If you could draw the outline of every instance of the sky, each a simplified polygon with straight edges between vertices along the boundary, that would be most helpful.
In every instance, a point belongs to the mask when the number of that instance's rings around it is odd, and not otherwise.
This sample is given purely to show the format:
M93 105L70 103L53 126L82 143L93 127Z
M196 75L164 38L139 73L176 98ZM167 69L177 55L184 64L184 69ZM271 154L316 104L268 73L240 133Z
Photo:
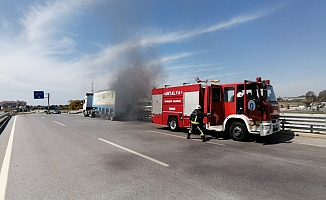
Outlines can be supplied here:
M83 99L86 92L94 91L109 89L111 80L115 78L121 69L134 64L131 56L136 49L142 65L160 67L160 75L155 78L157 88L166 85L180 85L185 82L194 84L196 76L202 79L219 79L221 83L241 82L246 79L254 80L258 77L271 80L277 97L290 97L302 95L311 90L317 95L326 88L326 0L245 0L163 0L18 0L0 0L0 101L24 100L30 105L47 105L47 100L33 100L33 91L43 91L50 94L50 104L65 105L70 100Z

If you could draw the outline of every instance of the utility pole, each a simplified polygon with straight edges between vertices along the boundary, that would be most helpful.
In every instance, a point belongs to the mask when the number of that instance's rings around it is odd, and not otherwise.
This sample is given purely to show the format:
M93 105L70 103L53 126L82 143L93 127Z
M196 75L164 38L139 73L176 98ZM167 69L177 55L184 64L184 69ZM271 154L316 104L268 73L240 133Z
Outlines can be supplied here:
M47 97L46 97L48 100L48 114L50 114L50 109L49 105L50 105L49 101L50 97L50 93L47 93Z

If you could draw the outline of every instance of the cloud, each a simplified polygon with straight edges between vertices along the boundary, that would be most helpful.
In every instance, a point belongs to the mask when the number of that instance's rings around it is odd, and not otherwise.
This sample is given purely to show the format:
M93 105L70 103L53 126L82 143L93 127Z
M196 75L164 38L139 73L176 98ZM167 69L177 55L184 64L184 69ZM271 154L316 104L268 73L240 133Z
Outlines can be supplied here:
M132 38L124 42L114 45L109 46L105 48L102 47L101 51L91 55L87 54L82 57L80 62L88 66L92 66L92 71L109 71L113 70L117 67L121 66L121 58L127 53L133 50L133 49L151 47L151 46L160 45L171 43L175 43L180 42L184 40L193 38L206 33L213 32L245 23L262 17L270 13L276 9L271 9L269 10L261 11L254 14L239 16L233 18L227 21L218 23L211 26L206 27L199 29L187 30L165 33L161 29L157 30L153 29L146 29L146 32L143 34L136 34L135 38ZM166 60L162 59L161 62L168 61Z
M192 30L177 31L177 32L170 33L151 36L146 38L142 40L140 44L144 46L154 44L161 44L180 41L194 37L204 34L228 28L245 23L247 22L252 21L265 16L273 12L274 12L282 6L278 6L270 9L262 10L253 14L238 16L235 17L227 21L218 23L211 26L201 28L201 29L197 28ZM161 32L159 32L155 34L159 34Z
M197 53L183 52L185 53L180 53L173 55L167 56L163 56L157 59L153 60L149 62L148 61L148 65L155 65L163 63L167 64L176 60L177 60L187 57L191 56L196 54Z
M31 5L25 14L20 21L20 22L23 27L23 33L20 37L26 42L37 50L42 52L46 54L61 54L73 51L74 41L69 37L65 35L69 34L66 30L67 26L70 25L73 20L73 18L79 15L89 6L100 1L82 0L58 0L56 1L47 1L43 4L32 6Z
M85 88L90 88L91 82L96 81L98 89L106 88L107 84L107 79L111 77L114 71L124 64L128 64L126 60L121 58L135 49L140 49L145 52L147 48L172 43L176 43L192 39L201 35L236 26L265 16L268 12L262 12L251 15L238 16L224 22L220 22L208 27L196 28L189 30L178 30L174 32L165 32L160 29L147 29L147 32L142 34L136 33L134 37L117 44L98 44L102 48L97 52L90 54L82 53L77 55L76 50L78 43L74 38L81 33L70 32L70 27L75 25L77 18L85 14L86 9L90 6L104 2L104 0L58 0L54 1L46 1L41 4L35 4L29 7L25 10L23 15L20 19L20 32L13 35L12 27L17 24L2 17L0 19L1 23L0 30L0 71L0 84L10 85L11 90L20 91L39 89L43 89L49 91L55 91L63 95L71 95L63 98L77 98L81 93L85 92ZM171 69L175 70L199 67L206 67L219 65L209 63L201 64L177 65L173 62L201 53L199 52L177 52L170 55L160 55L152 59L144 61L148 64L159 64L164 65L167 69ZM188 77L194 77L192 72L186 72L178 77L178 81L194 81ZM171 80L178 76L174 74L170 74ZM7 98L19 99L15 95ZM97 42L91 41L86 42L95 44Z
M44 7L38 6L34 7L30 7L29 12L26 13L21 22L23 26L22 30L14 35L15 31L13 31L15 24L4 19L0 20L4 22L1 30L0 41L0 67L1 71L0 76L0 84L7 86L2 92L7 91L11 95L4 95L9 99L23 99L31 103L32 94L30 97L21 97L22 94L30 93L36 89L60 93L70 92L77 89L74 79L70 78L76 73L74 68L71 68L71 63L64 61L58 57L54 57L55 54L71 53L75 45L73 39L67 36L57 33L57 25L61 22L55 22L61 18L56 16L63 14L63 11L68 9L61 9L59 5L53 5L60 2L51 2L52 4L48 2ZM60 8L62 11L56 13L53 11ZM62 6L64 1L60 1ZM70 14L66 13L67 17Z

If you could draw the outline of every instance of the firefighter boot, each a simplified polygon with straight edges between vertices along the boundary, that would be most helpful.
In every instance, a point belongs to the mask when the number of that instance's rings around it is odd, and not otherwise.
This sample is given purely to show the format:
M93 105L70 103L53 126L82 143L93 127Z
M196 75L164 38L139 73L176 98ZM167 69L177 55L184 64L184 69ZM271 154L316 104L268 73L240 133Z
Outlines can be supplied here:
M187 134L187 139L190 139L191 132L190 130Z
M205 142L206 141L205 136L201 136L202 142Z

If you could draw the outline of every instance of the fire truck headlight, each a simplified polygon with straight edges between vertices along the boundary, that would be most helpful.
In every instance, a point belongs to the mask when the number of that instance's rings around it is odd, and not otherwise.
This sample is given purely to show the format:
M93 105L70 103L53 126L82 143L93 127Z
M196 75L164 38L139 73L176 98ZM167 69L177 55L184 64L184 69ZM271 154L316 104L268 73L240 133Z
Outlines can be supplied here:
M269 125L263 125L263 130L265 130L269 131L271 128L271 126Z

